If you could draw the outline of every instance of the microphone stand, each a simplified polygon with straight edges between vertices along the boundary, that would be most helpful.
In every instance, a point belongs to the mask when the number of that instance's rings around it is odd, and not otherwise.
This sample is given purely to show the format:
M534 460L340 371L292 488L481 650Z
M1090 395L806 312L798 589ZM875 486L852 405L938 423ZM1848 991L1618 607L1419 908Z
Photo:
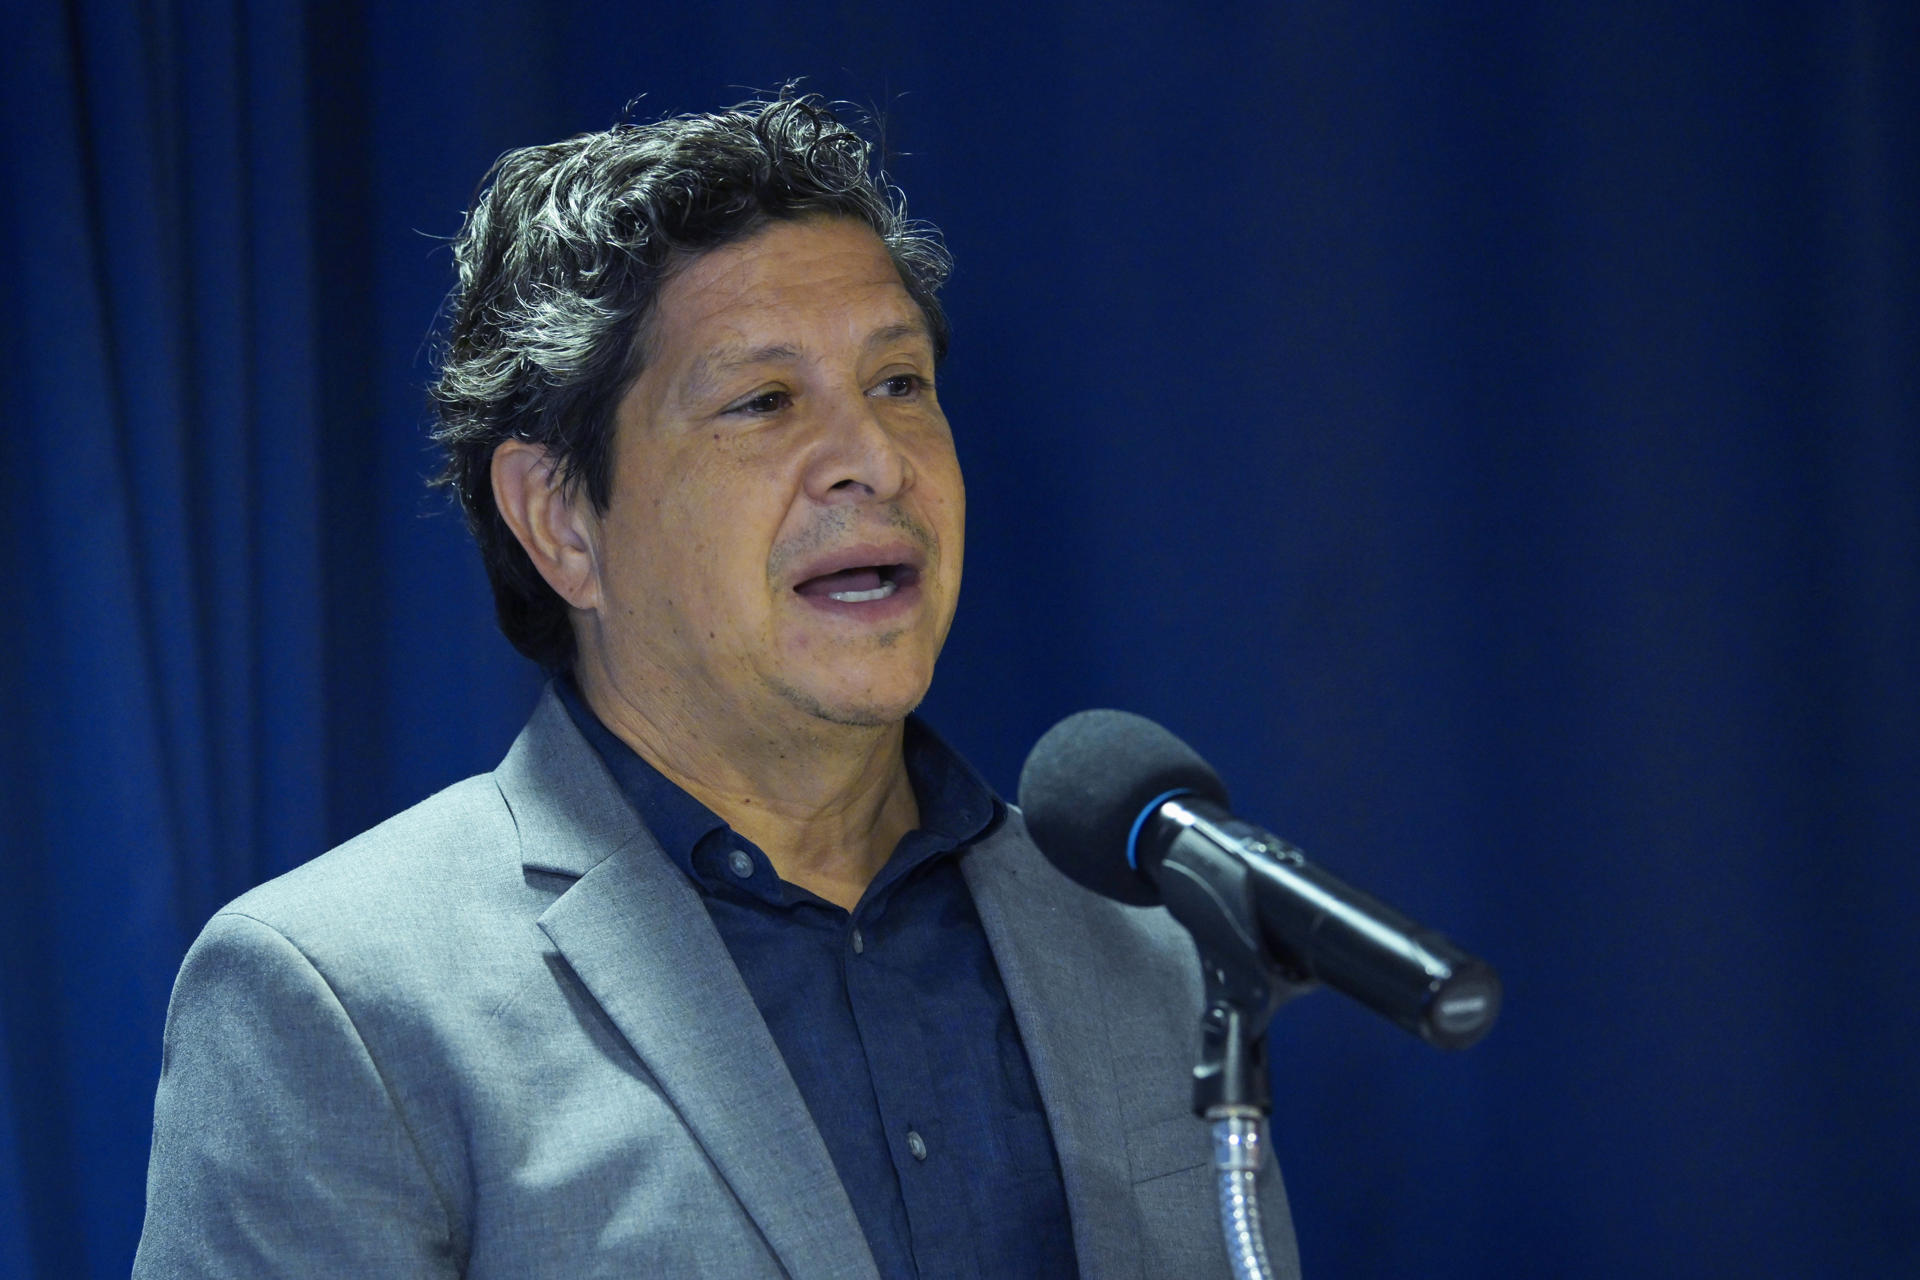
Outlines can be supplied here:
M1265 1119L1271 1108L1263 1037L1247 1038L1248 1020L1242 1010L1227 1004L1211 1005L1203 1021L1202 1061L1195 1068L1195 1111L1212 1124L1221 1227L1234 1280L1270 1280L1271 1274L1255 1185L1265 1146Z
M1265 1121L1272 1107L1264 1040L1268 1025L1280 1002L1282 982L1301 985L1310 979L1270 957L1263 946L1245 865L1216 862L1206 871L1168 863L1159 887L1169 912L1195 936L1203 969L1205 994L1199 1062L1194 1069L1194 1111L1212 1125L1222 1229L1234 1280L1271 1280L1256 1191L1257 1174L1264 1160Z

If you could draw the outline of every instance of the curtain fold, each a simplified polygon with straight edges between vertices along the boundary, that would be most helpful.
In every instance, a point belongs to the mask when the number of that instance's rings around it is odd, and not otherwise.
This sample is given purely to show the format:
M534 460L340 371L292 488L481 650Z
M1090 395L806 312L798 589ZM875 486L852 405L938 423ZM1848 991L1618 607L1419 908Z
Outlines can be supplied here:
M300 11L283 6L82 4L33 7L8 37L8 403L16 473L9 488L11 736L32 745L7 799L28 841L8 866L32 891L8 906L3 1005L10 1095L6 1181L20 1185L31 1229L14 1236L44 1276L123 1273L137 1232L151 1100L165 1000L182 950L218 903L324 846L316 485L316 435Z

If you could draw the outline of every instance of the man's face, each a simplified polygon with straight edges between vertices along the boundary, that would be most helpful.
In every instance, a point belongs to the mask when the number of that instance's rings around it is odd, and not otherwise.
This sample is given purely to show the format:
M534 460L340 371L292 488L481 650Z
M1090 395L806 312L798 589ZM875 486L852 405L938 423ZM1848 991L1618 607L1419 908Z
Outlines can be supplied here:
M683 732L770 731L799 717L842 724L881 725L902 719L923 697L955 610L962 562L964 491L949 429L935 396L933 351L925 321L876 234L852 220L782 222L689 262L660 292L648 337L646 368L617 409L612 499L593 536L599 602L582 633L621 698L694 720Z

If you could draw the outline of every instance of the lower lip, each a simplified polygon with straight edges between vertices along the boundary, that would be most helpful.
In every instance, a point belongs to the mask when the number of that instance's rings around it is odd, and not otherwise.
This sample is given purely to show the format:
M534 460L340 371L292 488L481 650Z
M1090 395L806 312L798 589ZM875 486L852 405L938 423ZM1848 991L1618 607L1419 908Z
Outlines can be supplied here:
M893 592L884 598L865 601L847 601L837 600L828 595L795 595L804 604L824 615L862 623L883 623L901 620L918 608L922 597L920 584L917 580L898 584Z

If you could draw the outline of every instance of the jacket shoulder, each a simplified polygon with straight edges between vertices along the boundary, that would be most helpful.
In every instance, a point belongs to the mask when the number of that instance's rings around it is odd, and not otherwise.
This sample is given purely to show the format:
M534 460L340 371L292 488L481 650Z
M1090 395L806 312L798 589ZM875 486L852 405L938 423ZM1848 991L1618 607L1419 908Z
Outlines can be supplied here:
M218 913L248 916L292 938L343 927L357 932L407 903L420 908L436 903L456 910L477 894L519 879L518 839L512 813L491 773L463 780L303 864L238 896Z

